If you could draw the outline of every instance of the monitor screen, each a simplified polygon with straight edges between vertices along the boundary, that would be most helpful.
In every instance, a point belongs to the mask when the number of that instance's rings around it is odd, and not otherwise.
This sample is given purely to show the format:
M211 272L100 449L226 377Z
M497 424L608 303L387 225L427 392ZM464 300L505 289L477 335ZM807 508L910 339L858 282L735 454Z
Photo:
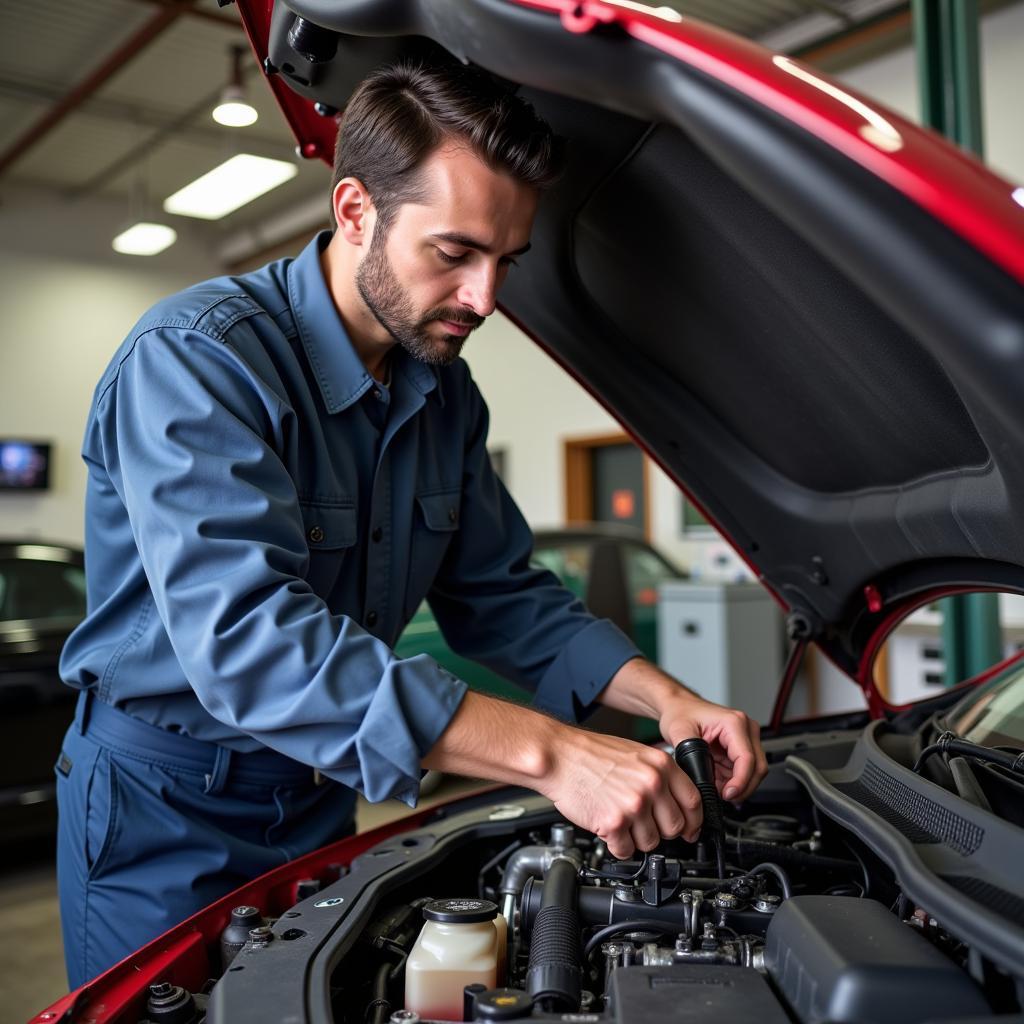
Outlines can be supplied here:
M44 490L48 488L51 447L49 443L32 442L13 439L0 439L0 490Z

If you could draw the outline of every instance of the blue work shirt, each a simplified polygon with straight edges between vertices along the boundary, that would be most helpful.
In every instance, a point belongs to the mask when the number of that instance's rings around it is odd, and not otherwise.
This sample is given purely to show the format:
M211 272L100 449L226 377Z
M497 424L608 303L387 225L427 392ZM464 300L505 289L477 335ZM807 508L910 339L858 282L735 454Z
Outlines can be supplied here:
M282 259L252 273L207 281L159 303L140 320L112 360L95 392L85 434L88 614L65 645L61 665L63 680L154 725L243 752L270 747L377 801L392 796L415 803L423 757L447 727L467 686L426 655L399 660L391 648L426 595L450 647L536 692L535 704L573 721L638 649L612 623L594 618L550 573L529 566L532 534L487 458L487 408L462 359L442 369L419 363L396 345L388 389L372 379L348 339L322 276L320 252L331 236L324 232L295 259Z

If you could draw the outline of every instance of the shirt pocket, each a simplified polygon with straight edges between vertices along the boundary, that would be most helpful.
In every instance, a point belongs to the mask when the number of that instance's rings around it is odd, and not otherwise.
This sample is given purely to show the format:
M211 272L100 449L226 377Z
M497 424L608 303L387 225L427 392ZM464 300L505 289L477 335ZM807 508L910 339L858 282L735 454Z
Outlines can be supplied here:
M305 578L315 593L326 600L332 592L342 571L351 569L352 553L356 544L358 528L357 511L354 505L320 502L300 502L304 533L309 553L309 566Z
M431 587L450 543L459 528L461 492L457 489L428 494L416 494L415 499L414 522L411 540L411 555L405 605L406 618L411 618Z

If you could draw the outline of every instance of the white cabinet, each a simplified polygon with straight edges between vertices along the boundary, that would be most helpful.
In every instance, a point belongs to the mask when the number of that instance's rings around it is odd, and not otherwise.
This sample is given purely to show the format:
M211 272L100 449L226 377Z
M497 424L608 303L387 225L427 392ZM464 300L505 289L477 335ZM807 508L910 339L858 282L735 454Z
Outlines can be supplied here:
M707 699L741 709L760 723L768 720L782 671L784 626L780 610L766 590L757 583L692 583L672 581L659 586L658 621L658 648L661 667Z

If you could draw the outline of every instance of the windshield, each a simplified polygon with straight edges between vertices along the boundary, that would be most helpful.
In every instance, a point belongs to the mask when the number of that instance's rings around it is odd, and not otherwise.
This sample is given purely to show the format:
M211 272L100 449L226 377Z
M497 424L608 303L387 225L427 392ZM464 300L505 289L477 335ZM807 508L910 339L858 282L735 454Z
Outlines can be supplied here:
M947 719L948 727L961 738L989 747L1006 746L1017 748L1024 746L1024 658L1014 664L1009 670L983 685L954 707Z

